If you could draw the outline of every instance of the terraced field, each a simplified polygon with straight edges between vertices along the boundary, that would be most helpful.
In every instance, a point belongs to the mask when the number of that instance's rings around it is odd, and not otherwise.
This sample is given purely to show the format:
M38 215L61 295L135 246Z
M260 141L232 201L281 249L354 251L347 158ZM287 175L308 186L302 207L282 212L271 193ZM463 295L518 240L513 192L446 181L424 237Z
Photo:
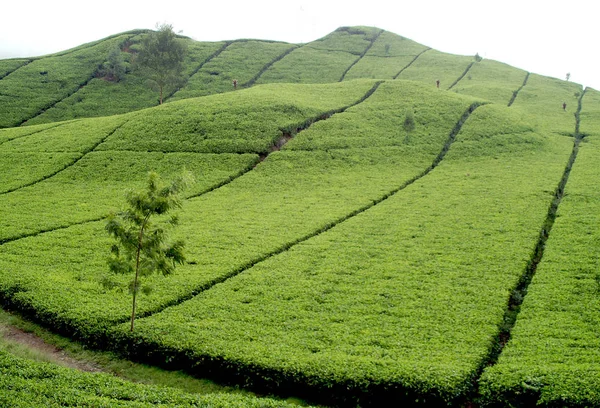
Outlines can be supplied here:
M0 294L3 304L48 327L94 347L109 348L128 357L273 394L296 395L312 402L338 406L382 406L392 401L409 405L586 406L599 404L598 360L598 170L600 126L600 93L575 84L530 73L497 62L442 53L389 32L369 27L345 27L304 46L256 40L190 43L186 72L188 82L160 107L133 70L118 84L90 77L107 50L118 45L126 56L134 52L143 32L125 33L57 55L37 59L0 61L0 97L13 93L0 118L0 137ZM119 209L126 189L142 187L147 172L153 169L169 180L187 168L198 180L186 194L176 237L186 240L187 262L168 277L150 277L153 291L140 297L136 332L129 333L130 296L126 291L102 286L111 241L104 230L107 215ZM170 390L129 386L120 381L29 362L0 350L1 404L65 404L83 400L90 405L285 406L283 401L235 395L192 396ZM50 82L38 81L20 95L16 86L44 66L68 67L75 58L84 66L70 77L48 71ZM414 118L414 131L402 127L409 112ZM234 77L241 88L232 93ZM63 80L63 91L52 87Z

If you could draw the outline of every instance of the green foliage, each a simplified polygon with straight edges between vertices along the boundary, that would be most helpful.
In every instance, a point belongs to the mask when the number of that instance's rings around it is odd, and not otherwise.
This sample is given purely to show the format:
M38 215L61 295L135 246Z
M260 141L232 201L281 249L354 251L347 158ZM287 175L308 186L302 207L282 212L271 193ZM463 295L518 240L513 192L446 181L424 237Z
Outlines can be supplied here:
M103 76L108 80L117 82L122 79L126 72L126 68L124 60L121 54L121 50L118 47L111 50L99 73L99 76Z
M560 205L555 223L546 245L544 256L529 287L510 341L501 354L497 365L486 370L483 375L480 388L485 402L491 404L520 404L527 400L531 406L535 404L546 406L597 406L600 402L600 374L597 362L600 357L600 346L598 332L600 325L600 299L597 282L600 232L598 228L598 215L600 211L600 184L598 180L598 162L600 158L600 142L595 138L580 144L578 155L570 175L565 194Z
M428 157L433 160L455 122L471 103L472 99L451 94L441 94L434 89L420 83L403 81L389 81L380 85L377 91L366 101L324 121L320 121L301 133L284 146L284 150L321 150L357 148L389 147L393 146L411 149L413 154ZM415 110L417 126L413 134L412 147L407 147L403 137L398 137L405 118L397 113Z
M331 229L261 262L230 280L179 305L139 321L135 342L144 345L143 353L201 363L224 360L224 365L235 363L248 382L262 382L267 372L273 383L309 383L324 391L343 385L345 395L364 395L367 400L381 383L399 389L399 393L437 403L449 403L466 392L492 345L505 309L507 293L516 284L534 246L551 197L570 152L570 141L543 137L542 144L532 144L526 152L500 152L493 140L494 115L485 115L479 120L466 122L457 141L469 141L485 128L490 137L478 139L485 156L464 159L466 144L451 147L447 158L431 173L390 198ZM367 186L354 187L353 193L360 196ZM304 212L298 207L295 216Z
M15 71L10 75L0 81L0 127L17 126L37 115L46 109L75 92L95 75L97 69L104 61L109 52L128 37L124 35L102 41L95 45L70 52L61 56L51 56L37 59Z
M468 74L468 77L464 78L451 90L458 93L479 97L502 105L507 105L513 94L522 84L527 72L493 60L486 59L473 65Z
M136 60L138 66L152 83L158 87L160 94L159 103L163 104L163 93L166 87L175 87L182 83L183 63L185 57L186 49L184 42L176 38L172 25L164 24L157 26L157 30L148 34L143 40L141 48Z
M181 207L180 195L187 185L191 184L191 175L187 174L175 180L168 186L163 186L157 173L149 172L147 190L138 192L128 192L127 199L130 208L115 215L109 216L105 229L117 242L111 248L111 256L108 262L110 271L116 274L135 274L129 286L130 292L133 296L133 304L131 318L131 331L135 330L134 325L136 302L136 296L140 289L145 293L149 293L150 286L142 286L141 279L157 272L165 276L172 274L177 264L183 264L185 260L183 252L184 242L181 240L170 242L165 226L154 226L153 218L166 215L175 209ZM172 226L178 225L178 217L172 216L168 223ZM107 284L113 288L113 283L109 280Z
M35 174L40 177L40 181L30 186L2 196L3 205L0 209L0 241L40 232L100 218L107 215L118 205L122 192L144 181L149 171L155 170L165 177L176 177L175 171L184 167L191 171L196 179L200 179L186 194L195 195L211 189L250 169L258 160L257 155L174 153L108 152L91 152L53 177L47 177L54 170L65 165L72 154L49 153L53 158L47 162ZM6 154L10 159L0 162L0 173L8 176L3 180L0 189L5 191L22 182L15 172L4 167L23 157L26 153ZM29 153L38 157L43 153ZM26 176L30 182L34 175ZM44 168L48 169L48 173L42 173Z
M10 59L6 60L0 60L0 79L2 79L6 76L29 62L29 60L25 59Z
M390 32L384 31L377 39L369 51L358 63L354 65L346 75L345 80L360 78L379 78L392 79L421 52L427 48L415 42Z
M237 79L239 89L241 85L251 80L266 65L289 49L292 45L285 43L279 43L260 41L236 41L227 47L220 55L203 65L201 69L189 79L185 86L173 95L173 100L209 95L233 90L232 80Z
M282 131L294 130L330 111L350 105L360 99L373 85L373 81L358 81L346 84L314 85L272 85L207 97L200 100L184 100L165 104L158 109L140 112L110 137L99 149L104 150L168 151L182 151L216 153L267 153L282 135Z
M35 362L14 356L4 350L0 350L0 405L10 407L29 407L38 406L54 407L77 406L100 407L201 407L244 408L291 407L292 405L280 400L236 394L216 393L209 393L202 395L187 393L171 388L152 386L132 383L119 379L112 375L101 373L85 373L47 363Z
M529 115L529 122L538 129L567 136L573 135L575 128L575 119L574 114L577 109L578 103L578 98L573 95L577 92L582 92L581 85L535 74L531 74L525 87L520 91L511 108L518 109ZM563 112L562 105L563 101L567 103L567 109Z
M323 49L314 47L310 43L302 47L297 48L284 58L273 65L260 77L257 83L328 83L337 82L348 67L356 60L357 56L345 51Z
M127 52L122 53L127 69L125 76L117 83L98 78L94 78L85 86L72 95L60 102L28 122L32 124L87 117L105 116L124 113L158 105L158 99L156 93L147 84L147 80L140 70L129 69L131 62L135 57L136 49L143 37L134 37L127 48ZM187 46L184 75L189 77L197 65L201 64L205 59L219 47L220 43L200 43L185 39Z
M440 88L446 89L461 75L472 61L472 57L462 56L444 53L434 50L429 50L421 55L415 62L398 76L398 79L420 81L435 86L435 81L440 80Z
M582 104L580 132L590 137L596 138L600 138L600 91L588 88L583 98Z

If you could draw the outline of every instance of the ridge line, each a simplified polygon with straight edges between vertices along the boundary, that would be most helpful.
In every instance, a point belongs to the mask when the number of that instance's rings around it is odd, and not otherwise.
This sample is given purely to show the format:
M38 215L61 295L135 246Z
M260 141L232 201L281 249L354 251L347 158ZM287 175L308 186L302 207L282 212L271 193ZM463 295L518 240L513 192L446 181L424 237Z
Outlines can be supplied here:
M474 102L467 109L460 118L451 131L439 154L427 168L417 175L403 183L398 187L360 207L333 221L301 237L283 244L268 253L249 261L229 272L201 285L186 295L167 303L159 310L138 314L138 319L146 318L160 313L168 308L176 306L195 297L200 294L211 289L216 285L224 282L246 271L255 265L284 252L295 246L321 234L354 217L368 210L393 196L425 176L438 166L445 156L465 122L475 110L484 103L478 102ZM118 321L114 326L123 323Z
M369 50L371 49L375 42L381 35L384 31L382 28L375 36L375 37L371 39L370 43L363 52L359 56L343 73L339 81L337 82L342 82L347 74L361 59L365 57Z

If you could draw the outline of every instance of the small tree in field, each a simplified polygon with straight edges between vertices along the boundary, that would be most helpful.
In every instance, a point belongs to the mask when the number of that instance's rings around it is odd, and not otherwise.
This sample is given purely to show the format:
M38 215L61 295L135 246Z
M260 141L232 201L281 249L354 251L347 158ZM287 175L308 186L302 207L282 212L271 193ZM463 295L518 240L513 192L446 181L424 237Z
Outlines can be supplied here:
M129 285L129 290L133 297L131 317L131 332L134 328L137 295L141 288L145 292L149 292L149 287L141 285L141 278L157 272L167 275L172 273L177 263L182 264L184 260L183 249L184 245L183 241L169 242L165 227L177 225L177 216L172 216L160 225L154 225L152 218L158 216L165 215L175 208L181 207L180 194L189 182L191 176L185 175L166 186L161 183L157 173L151 172L148 178L147 189L139 192L131 192L127 194L128 209L115 215L110 216L105 227L106 231L118 242L111 247L111 255L108 261L109 269L115 274L135 274ZM110 286L110 280L104 283Z
M138 66L145 74L152 84L156 85L160 93L159 103L163 104L163 95L164 91L167 86L177 86L182 80L183 63L186 52L185 44L181 40L176 38L172 25L167 24L157 25L157 30L148 34L143 40L141 49L137 57L136 62Z
M406 132L405 142L408 142L410 133L415 130L416 124L414 118L413 112L411 110L407 110L403 124L403 128Z

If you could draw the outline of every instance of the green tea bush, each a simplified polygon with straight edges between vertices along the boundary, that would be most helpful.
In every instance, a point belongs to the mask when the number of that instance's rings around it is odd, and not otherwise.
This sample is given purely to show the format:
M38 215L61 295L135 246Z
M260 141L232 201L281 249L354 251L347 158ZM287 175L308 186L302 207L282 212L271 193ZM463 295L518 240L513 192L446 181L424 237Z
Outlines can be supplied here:
M288 83L330 83L339 81L345 70L356 60L357 55L344 51L332 50L317 48L312 46L313 42L298 48L279 61L274 64L258 79L257 83L279 83L283 82Z
M433 136L421 145L314 152L284 151L273 153L252 171L211 193L186 201L178 234L188 242L187 251L189 262L169 278L150 281L155 290L140 301L140 313L144 315L160 310L197 292L300 240L304 239L383 196L417 175L429 166L442 148L450 131L464 110L465 99L453 94L447 94L459 108L454 117L441 115L451 104L431 105L428 109L439 110L426 115L440 117L432 131ZM1 290L6 299L22 310L32 311L47 324L82 337L97 336L113 324L127 319L128 296L124 293L108 291L101 287L100 281L106 270L102 248L108 244L97 236L104 236L98 223L88 223L7 243L0 247ZM178 171L181 166L166 161L166 157L180 157L182 164L188 161L197 165L201 157L221 158L226 155L174 154L102 151L90 153L75 166L44 182L8 195L6 215L2 214L2 232L8 237L83 221L102 215L119 201L119 192L132 184L149 167L161 172ZM352 94L351 82L329 86L270 86L275 89L286 89L300 104L303 90L319 90L319 104ZM383 93L385 99L396 100L403 91L399 82ZM40 251L26 262L17 262L24 252L40 247ZM195 170L191 163L187 168L198 174L197 180L208 179L206 172ZM42 200L27 200L33 195L46 198ZM69 296L65 298L64 285L69 286ZM250 89L256 96L263 87ZM394 113L396 108L392 102L387 109ZM160 167L152 163L164 157ZM216 165L212 164L206 168L216 171ZM42 214L52 215L41 219Z
M427 48L415 42L390 32L384 31L377 39L371 48L363 58L349 70L345 77L345 80L360 78L379 78L392 79L403 68L407 65L421 52Z
M486 59L473 65L469 72L467 77L460 81L452 90L458 93L479 97L502 105L507 105L511 98L513 93L521 86L527 72L496 61Z
M570 136L574 134L575 124L575 119L574 115L578 106L578 97L574 94L582 92L581 85L535 74L531 74L525 87L520 91L511 108L520 110L529 115L529 120L532 125L545 131ZM562 105L565 101L567 105L567 110L563 112Z
M580 115L581 119L580 128L580 132L589 137L597 138L600 137L600 92L588 87L582 101L582 110Z
M9 59L5 60L0 60L0 79L2 79L14 71L30 62L30 60L26 59Z
M373 95L364 102L347 110L343 114L337 115L327 120L316 123L307 130L302 132L287 144L283 149L300 150L320 150L393 146L409 148L429 155L433 158L439 151L441 145L459 117L472 102L471 98L459 97L454 94L442 94L419 83L404 81L391 81L383 83ZM406 141L402 126L406 109L413 109L417 126L410 143Z
M600 322L600 299L598 287L600 248L600 232L598 228L597 215L600 211L600 186L597 173L600 148L597 138L580 144L577 158L572 169L553 229L547 242L543 260L539 265L528 290L510 340L500 356L498 364L485 370L480 387L484 403L494 405L515 405L570 406L574 407L593 406L600 404L600 372L597 362L600 357L600 344L598 334Z
M121 52L129 68L126 74L119 82L107 81L102 78L94 78L72 95L59 102L51 108L29 121L28 124L43 123L79 118L105 116L124 113L158 105L158 96L148 85L145 77L138 71L131 69L130 63L133 53ZM205 59L222 45L222 43L202 43L191 41L186 41L188 50L184 64L184 73L187 77L191 76L196 67L203 63ZM135 48L141 38L128 39L129 49Z
M480 148L488 154L468 159L462 146L452 146L446 157L434 171L395 195L331 229L262 262L231 279L179 305L138 321L134 352L157 359L172 358L183 366L193 364L238 376L248 383L268 384L273 387L309 384L317 396L328 400L332 393L341 400L377 401L387 395L396 402L434 404L455 403L470 391L470 385L494 344L510 290L516 284L532 253L555 186L560 178L570 152L569 140L546 138L522 152L497 152L494 143ZM486 117L476 121L467 120L457 141L476 136ZM300 207L293 213L296 220L304 213ZM353 193L361 194L367 187L357 186ZM496 136L479 139L484 146ZM124 337L122 344L130 344L133 339ZM249 228L238 222L245 232Z
M232 82L235 78L238 82L238 89L244 84L252 79L266 65L293 46L286 43L276 43L250 40L248 41L237 41L228 46L220 55L204 64L200 70L190 78L185 86L172 96L172 100L203 96L212 94L225 92L234 90Z
M472 57L462 56L444 53L434 50L430 50L423 54L409 67L400 74L396 79L418 81L427 83L434 87L436 84L436 80L440 80L440 89L446 89L460 77L468 66L472 61Z
M150 111L143 111L138 113L107 140L99 149L104 150L169 151L184 151L222 153L242 153L246 152L267 153L282 135L282 129L293 129L330 111L347 106L359 100L373 85L373 81L359 81L354 83L330 85L275 85L260 87L196 99L173 102Z
M54 176L27 187L2 196L3 205L0 209L0 241L99 218L105 216L121 202L125 191L146 179L147 173L152 170L159 172L166 177L173 177L186 167L200 181L188 192L188 196L199 194L223 183L252 167L259 160L256 155L173 153L162 153L120 152L109 151L89 153L77 162ZM48 167L62 165L58 161L63 155L55 154L52 163L47 163Z
M6 127L17 126L39 114L61 100L74 93L91 79L98 68L103 62L109 51L125 40L128 36L124 35L100 42L96 45L71 52L62 56L51 56L37 59L14 72L0 82L0 127Z

